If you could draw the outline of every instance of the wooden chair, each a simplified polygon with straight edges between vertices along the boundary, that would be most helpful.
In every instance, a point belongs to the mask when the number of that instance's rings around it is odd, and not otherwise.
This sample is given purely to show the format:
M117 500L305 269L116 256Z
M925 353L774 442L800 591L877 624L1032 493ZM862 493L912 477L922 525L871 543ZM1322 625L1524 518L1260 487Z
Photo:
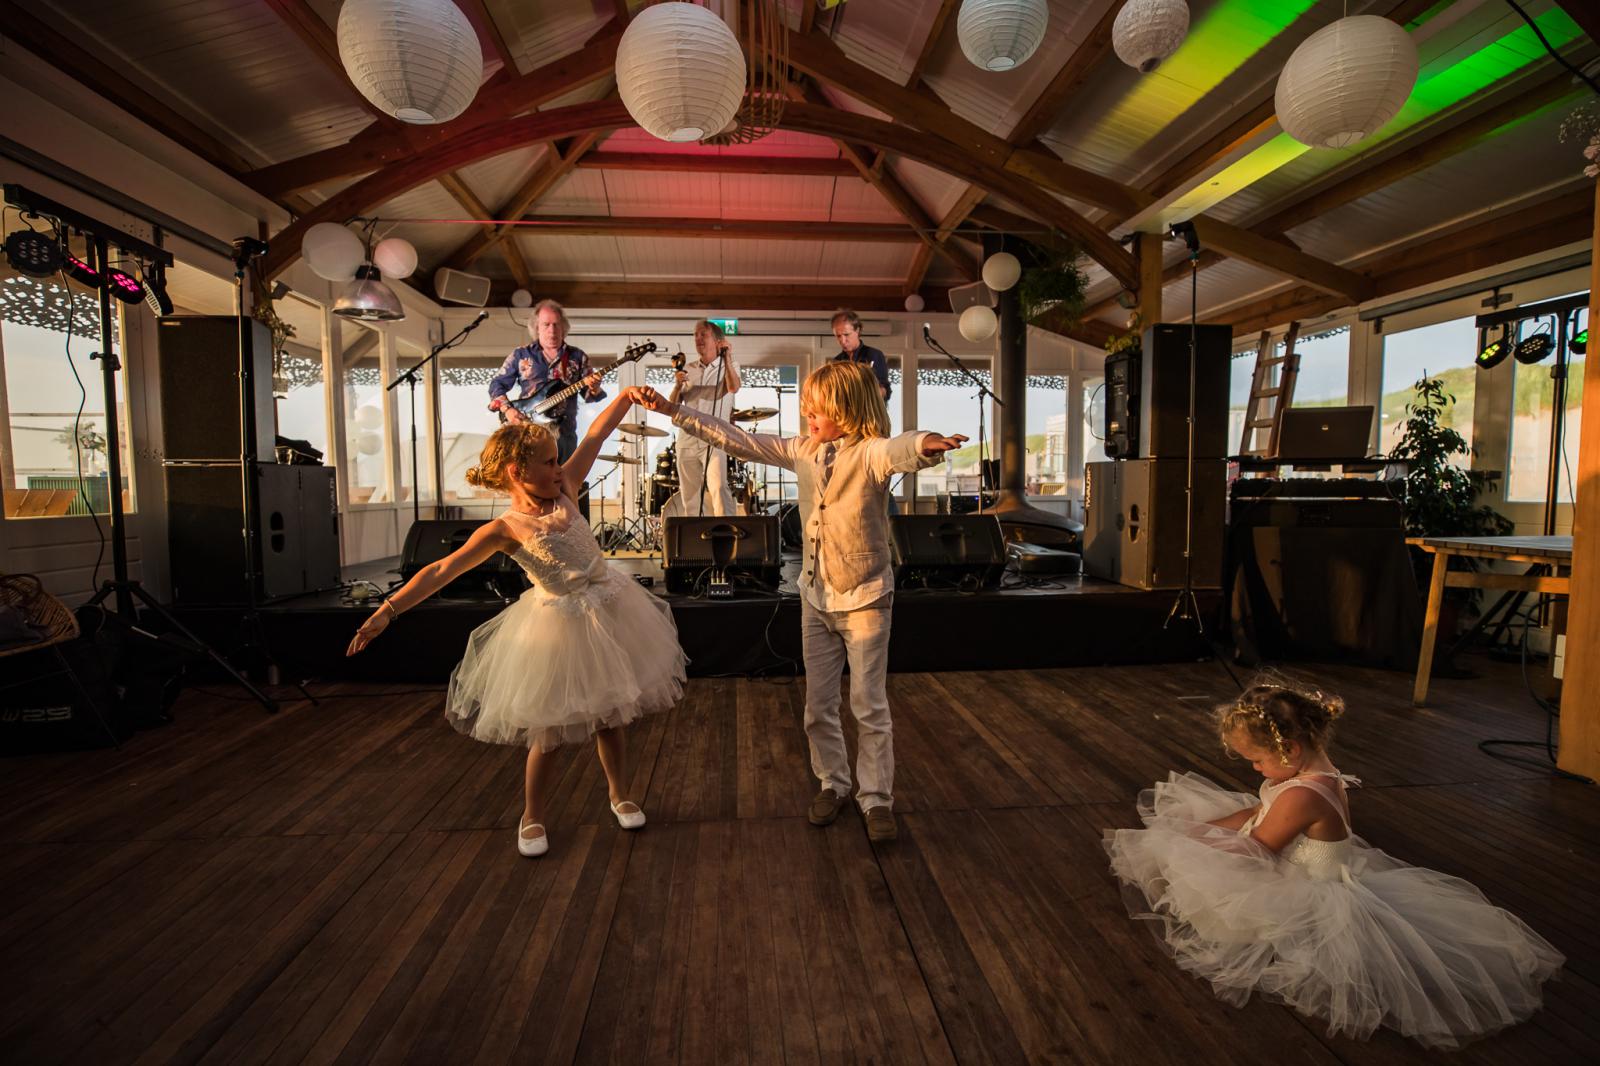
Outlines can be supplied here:
M120 742L101 709L75 672L62 650L62 646L81 635L75 615L61 601L44 590L38 578L32 575L14 575L0 574L0 603L17 609L32 627L44 630L43 640L0 650L0 660L45 650L50 652L59 668L52 673L37 674L22 681L0 686L0 690L33 683L43 677L66 675L82 700L89 708L112 743L120 749Z

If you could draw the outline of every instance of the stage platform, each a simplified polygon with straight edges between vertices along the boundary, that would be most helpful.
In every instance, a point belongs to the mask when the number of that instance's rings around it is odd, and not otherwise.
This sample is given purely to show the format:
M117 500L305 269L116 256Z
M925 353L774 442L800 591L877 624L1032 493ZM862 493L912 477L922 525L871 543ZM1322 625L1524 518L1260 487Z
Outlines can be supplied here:
M1207 650L1189 626L1162 626L1176 598L1175 591L1143 591L1092 578L1076 576L1022 582L1009 570L999 590L903 589L895 593L890 672L1034 668L1193 661ZM469 633L504 607L503 600L434 598L404 614L358 658L343 657L351 634L374 606L352 604L345 593L332 591L266 604L262 610L264 637L286 677L386 681L441 682L459 659ZM608 557L617 568L652 582L650 591L670 602L692 677L792 674L800 670L798 554L785 555L778 593L739 590L732 599L717 600L667 593L659 558L632 553ZM178 608L178 617L223 650L237 643L237 608ZM345 580L366 579L385 589L399 578L397 558L345 569ZM1216 613L1217 593L1200 592L1200 606L1209 619Z

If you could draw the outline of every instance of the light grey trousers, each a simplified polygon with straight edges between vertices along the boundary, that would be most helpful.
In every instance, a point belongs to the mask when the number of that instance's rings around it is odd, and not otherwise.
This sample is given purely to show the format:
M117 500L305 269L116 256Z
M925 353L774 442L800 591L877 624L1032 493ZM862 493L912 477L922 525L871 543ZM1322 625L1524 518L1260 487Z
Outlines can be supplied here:
M886 691L887 656L890 633L891 607L885 606L838 612L821 612L802 599L801 631L806 683L805 728L809 743L812 768L821 785L845 797L851 793L852 777L840 716L842 670L848 661L851 674L851 706L857 722L857 801L863 811L876 806L892 806L893 762L891 717Z

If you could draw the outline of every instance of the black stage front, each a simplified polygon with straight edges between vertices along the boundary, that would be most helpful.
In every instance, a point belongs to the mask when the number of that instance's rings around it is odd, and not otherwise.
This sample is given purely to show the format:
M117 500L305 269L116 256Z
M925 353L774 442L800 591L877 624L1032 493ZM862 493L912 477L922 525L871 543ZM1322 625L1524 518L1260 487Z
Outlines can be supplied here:
M972 592L938 589L902 589L895 594L889 669L893 672L1031 668L1186 661L1202 657L1207 650L1189 625L1163 626L1176 597L1175 591L1143 591L1092 578L1073 576L1038 580L1024 587L1010 570L1001 589ZM443 682L459 659L469 633L504 607L498 599L432 599L406 612L358 657L346 659L343 652L354 630L374 604L354 605L343 592L326 592L266 605L261 609L265 642L285 678ZM692 677L798 672L801 655L799 628L800 603L794 582L800 556L786 554L778 594L740 590L733 599L715 600L666 593L659 558L612 557L611 563L626 572L653 578L652 592L670 602ZM238 608L179 608L178 616L221 650L237 645ZM365 576L384 588L397 579L395 560L346 569L346 579ZM1208 620L1215 614L1219 596L1208 590L1198 596Z

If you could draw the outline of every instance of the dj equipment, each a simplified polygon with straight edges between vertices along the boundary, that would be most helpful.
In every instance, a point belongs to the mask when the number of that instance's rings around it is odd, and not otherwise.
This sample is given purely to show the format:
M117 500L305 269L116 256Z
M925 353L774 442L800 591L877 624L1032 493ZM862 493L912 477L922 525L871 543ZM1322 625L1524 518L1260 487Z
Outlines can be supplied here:
M242 529L244 520L239 465L235 464L170 465L165 468L170 570L174 601L185 605L248 603ZM333 468L298 465L258 464L259 526L256 539L261 555L262 586L257 593L258 598L270 599L336 587L340 580L340 549Z
M663 567L670 593L704 593L709 597L719 598L732 596L735 584L752 584L766 591L776 591L780 581L780 525L777 516L674 516L663 519Z
M1230 486L1230 498L1234 501L1262 498L1340 499L1399 499L1404 487L1404 482L1353 478L1238 478Z
M1180 588L1184 577L1186 459L1146 459L1097 462L1086 465L1083 563L1086 574L1142 589ZM1221 585L1226 474L1224 459L1196 461L1192 571L1194 587L1215 589Z
M1374 407L1370 405L1286 408L1283 412L1277 452L1278 456L1300 460L1317 459L1334 460L1366 456L1369 447L1374 418Z
M890 517L891 555L896 587L958 586L993 587L999 583L1006 559L1004 539L999 522L992 514L962 515L895 515Z
M463 546L488 519L455 519L451 520L425 520L413 522L407 533L402 552L400 571L402 580L408 580L427 565L445 558ZM470 571L457 577L438 592L442 597L465 599L505 599L521 570L509 556L498 551Z

